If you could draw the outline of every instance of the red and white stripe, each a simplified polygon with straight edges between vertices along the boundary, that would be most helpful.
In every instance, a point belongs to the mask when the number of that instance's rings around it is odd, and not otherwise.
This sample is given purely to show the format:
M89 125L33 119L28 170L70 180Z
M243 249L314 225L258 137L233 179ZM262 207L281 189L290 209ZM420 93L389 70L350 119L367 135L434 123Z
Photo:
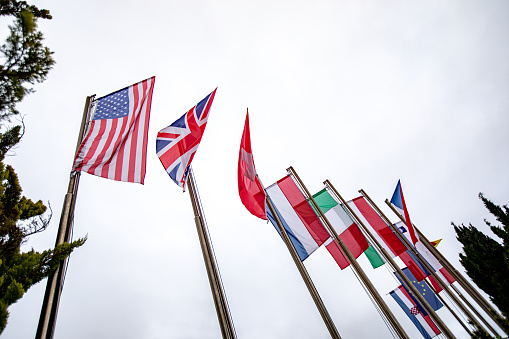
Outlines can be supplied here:
M406 251L406 247L397 236L369 204L362 196L347 202L348 206L352 209L355 214L365 226L369 229L371 234L375 237L381 246L384 247L388 254L393 258Z
M419 310L417 306L410 296L408 292L404 287L400 285L397 289L394 290L394 293L398 296L408 309L411 314L416 318L422 327L427 333L431 337L433 337L441 333L441 332L428 315L423 315Z
M153 77L128 87L129 105L129 114L123 118L92 120L87 133L77 153L73 167L73 171L83 171L98 176L118 181L130 182L143 184L146 170L146 157L151 103L155 77Z

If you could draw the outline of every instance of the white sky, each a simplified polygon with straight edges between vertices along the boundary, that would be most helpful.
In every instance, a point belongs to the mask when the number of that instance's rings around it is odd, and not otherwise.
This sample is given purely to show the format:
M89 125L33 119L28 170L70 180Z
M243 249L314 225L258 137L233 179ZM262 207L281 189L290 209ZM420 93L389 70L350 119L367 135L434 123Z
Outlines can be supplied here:
M509 17L507 1L312 1L149 1L59 1L34 1L37 6L50 10L54 20L39 22L48 46L55 52L56 65L45 82L18 107L25 116L26 134L15 155L6 161L14 165L27 198L50 201L54 214L49 230L32 238L22 250L44 250L54 245L62 203L66 191L86 95L104 95L156 75L152 109L145 185L114 182L86 174L82 174L75 217L74 238L88 236L87 244L72 254L59 311L55 338L221 338L188 196L169 179L155 154L155 135L218 86L207 129L193 165L238 338L328 338L326 329L284 245L272 226L250 215L238 199L236 176L238 151L247 107L250 111L252 144L257 171L266 186L283 177L292 165L313 193L321 189L328 178L346 199L355 198L362 187L395 222L396 218L382 201L390 197L400 178L412 220L431 239L444 238L439 248L457 268L460 248L450 223L472 223L490 234L482 219L490 216L476 195L481 192L498 204L509 203L508 159ZM392 337L349 269L341 272L323 247L304 262L343 338ZM46 281L34 286L18 303L12 306L5 338L35 337ZM399 285L384 268L373 271L362 256L360 262L412 338L420 335L387 293ZM438 311L459 339L469 337L445 309ZM1 18L2 30L9 22Z

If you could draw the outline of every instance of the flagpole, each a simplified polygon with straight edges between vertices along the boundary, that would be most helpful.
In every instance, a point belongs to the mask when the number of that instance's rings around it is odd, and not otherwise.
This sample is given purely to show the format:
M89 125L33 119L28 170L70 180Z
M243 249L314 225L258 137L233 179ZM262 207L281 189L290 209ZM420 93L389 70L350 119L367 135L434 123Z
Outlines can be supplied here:
M494 312L498 317L503 318L470 283L460 272L456 270L454 266L442 255L440 251L430 245L433 248L429 248L427 242L429 242L427 239L414 225L414 227L419 235L425 240L424 244L437 258L442 265L455 279L462 287L476 302L494 321L498 323L496 319L491 312Z
M449 262L437 249L433 248L434 252L430 249L430 250L437 258L442 265L455 279L460 285L472 298L484 311L487 314L492 318L494 322L498 324L500 328L504 333L508 334L498 322L496 317L494 315L498 316L501 320L503 318L484 298L470 283L463 275L452 266ZM416 227L418 234L428 241ZM460 295L459 291L456 290L453 285L451 285L456 292Z
M467 300L459 290L452 284L450 286L451 288L460 298L475 314L478 318L482 320L485 325L490 329L491 332L497 336L498 334L493 328L471 303ZM493 319L495 322L496 323L496 319Z
M334 187L327 179L324 184L340 199L342 203L354 217L363 230L369 237L372 242L379 250L382 254L386 262L388 262L392 268L400 278L402 282L407 288L407 290L411 291L438 327L447 338L456 338L442 320L438 316L433 309L419 292L408 278L402 271L392 258L368 229Z
M235 339L236 335L228 304L226 298L214 253L209 236L201 202L198 196L193 172L190 165L187 181L188 190L194 212L196 225L199 239L205 264L210 286L221 330L224 339Z
M270 212L273 216L284 242L285 243L298 270L321 316L330 334L333 339L342 339L320 296L307 271L291 241L268 194L266 194L266 202Z
M36 339L49 339L53 338L55 329L59 303L63 287L65 276L65 271L68 261L67 257L48 278L36 335ZM65 196L56 240L55 247L65 242L69 242L71 238L71 232L74 215L75 206L80 176L80 172L72 173L68 185L68 190ZM87 97L77 142L75 154L76 154L83 138L90 111L91 103L95 95Z
M435 271L427 261L423 259L421 254L415 249L405 236L402 235L383 213L377 206L376 208L378 211L386 221L386 222L397 235L403 242L406 246L417 258L422 264L431 274L447 294L451 297L453 301L478 329L486 330L472 314L450 290L448 285L444 283L442 279L437 275ZM386 198L386 203L398 216L406 225L405 219L389 204ZM488 323L487 327L491 329L494 335L498 333L494 331Z
M467 326L452 309L440 295L436 290L432 284L431 283L429 287L430 287L437 297L442 303L449 311L453 316L460 324L470 336L472 336L472 332Z
M385 222L398 237L403 243L408 250L410 250L421 263L430 273L446 293L450 296L453 301L472 322L478 329L485 330L477 320L464 306L458 299L456 296L451 293L448 287L436 273L434 269L431 267L427 261L423 259L421 255L408 240L396 228L385 215L364 191L362 189L358 191L370 202L370 203L375 209Z
M339 236L310 193L298 175L292 167L286 169L296 180L307 196L306 198L311 201L316 211L318 211L320 217L324 222L329 232L333 235L334 239L341 250L345 254L346 258L352 266L357 275L375 301L377 305L391 325L397 334L399 338L409 338L406 333L376 289L361 267L357 262L355 258Z
M455 279L460 285L492 319L496 323L498 324L497 320L491 312L495 312L493 313L502 319L502 317L486 300L470 283L460 272L456 270L454 266L444 257L438 249L432 246L429 241L423 233L414 225L414 227L419 236L422 237L424 244L427 248L437 259L440 263ZM461 296L461 293L455 289L451 283L451 287ZM505 332L500 325L498 326Z
M400 237L404 239L407 246L417 257L426 267L433 275L434 277L446 292L454 301L470 319L472 319L477 327L481 329L480 325L473 316L449 289L443 287L447 285L439 278L437 279L438 276L426 260L422 260L422 256L411 245L410 247L408 240L404 237ZM465 303L477 316L494 335L499 335L493 328L479 313L456 289L454 289ZM422 242L427 249L431 251L430 247L432 247L426 237L423 236L421 232L417 231L417 230L414 224L414 228L417 232L419 236L422 236ZM401 215L386 198L385 202L398 217L404 222L406 221ZM437 256L437 260L447 269L447 267L443 265L441 260ZM437 253L439 251L433 247L433 248ZM453 287L452 284L449 286Z

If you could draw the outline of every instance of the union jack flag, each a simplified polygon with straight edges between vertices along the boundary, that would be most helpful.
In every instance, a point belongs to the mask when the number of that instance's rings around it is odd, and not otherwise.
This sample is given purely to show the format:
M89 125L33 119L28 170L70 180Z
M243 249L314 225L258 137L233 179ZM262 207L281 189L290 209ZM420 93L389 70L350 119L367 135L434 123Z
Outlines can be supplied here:
M173 181L179 186L183 188L187 177L189 167L202 138L208 118L210 108L212 104L217 88L203 99L198 104L169 126L159 131L156 141L156 152L163 166Z

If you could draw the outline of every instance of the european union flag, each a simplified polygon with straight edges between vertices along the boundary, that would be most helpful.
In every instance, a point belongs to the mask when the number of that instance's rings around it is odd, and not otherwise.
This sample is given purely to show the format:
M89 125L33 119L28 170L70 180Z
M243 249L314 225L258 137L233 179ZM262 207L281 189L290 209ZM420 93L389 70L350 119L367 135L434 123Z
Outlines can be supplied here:
M418 291L425 299L434 311L436 311L442 307L443 305L429 286L425 280L418 282L417 280L411 272L407 267L402 269L403 272L413 284ZM410 290L408 291L410 295L415 302L420 312L427 316L427 313L424 308ZM399 279L403 286L405 286L401 278L396 275L398 279Z

